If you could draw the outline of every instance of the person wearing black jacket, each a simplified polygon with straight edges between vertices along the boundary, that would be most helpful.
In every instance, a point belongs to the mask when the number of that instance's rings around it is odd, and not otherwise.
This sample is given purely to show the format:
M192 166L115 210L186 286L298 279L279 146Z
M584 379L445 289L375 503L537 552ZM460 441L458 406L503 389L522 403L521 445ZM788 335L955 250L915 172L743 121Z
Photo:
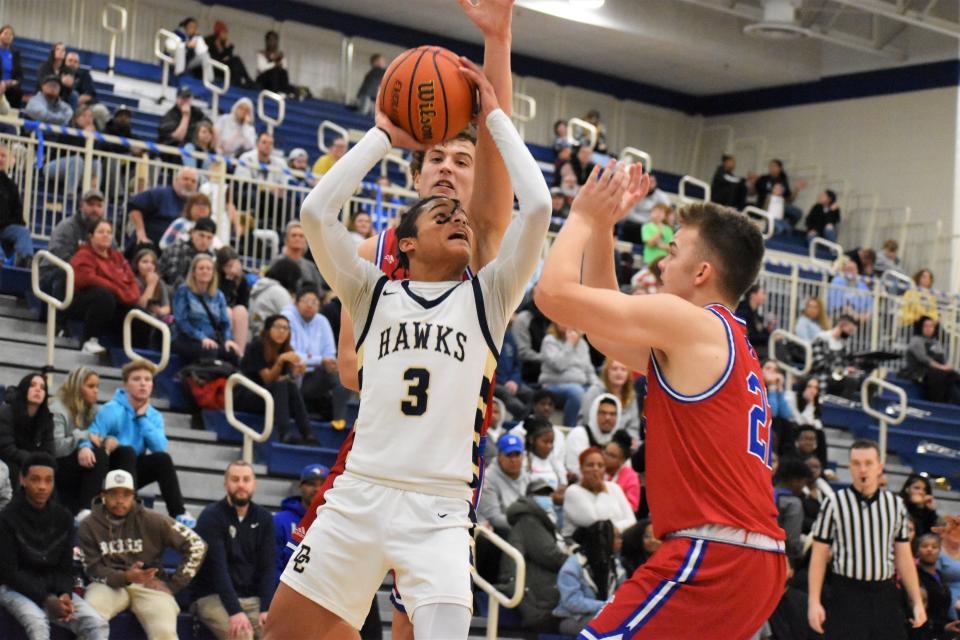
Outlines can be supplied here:
M712 179L711 190L711 201L726 206L741 210L746 206L747 189L745 180L741 177L734 174L736 160L734 156L727 154L722 154L722 164L717 167Z
M825 190L818 195L816 204L808 212L805 222L808 237L821 237L836 242L841 215L840 209L836 202L837 197L835 192L831 190Z
M29 266L34 250L32 238L29 230L25 223L23 205L19 187L10 176L8 172L9 158L9 149L4 145L0 145L0 244L3 249L0 253L0 260L3 260L4 253L12 247L17 257L17 266Z
M386 61L382 54L377 53L371 56L370 61L370 68L365 75L357 94L357 104L358 110L361 114L366 115L372 113L381 81L384 75L386 67Z
M23 91L22 87L23 75L20 52L12 48L15 35L14 28L10 25L3 25L0 29L0 87L12 108L18 109L23 106Z
M224 484L227 494L224 499L205 508L197 522L196 530L208 545L207 556L192 586L197 599L193 606L194 615L220 640L235 639L247 640L263 632L275 585L275 553L274 522L271 513L252 501L256 486L256 479L251 464L236 460L226 468Z
M47 391L45 379L40 373L31 373L24 377L12 392L8 392L7 401L0 409L0 460L6 463L10 470L10 478L17 478L30 455L36 452L43 452L54 455L54 425L52 416L47 406Z
M33 453L22 464L21 487L10 503L0 514L0 605L21 624L29 640L49 640L51 623L70 629L82 640L108 640L109 625L92 607L73 591L73 515L53 500L55 459L47 453Z
M745 322L750 342L756 351L761 362L767 359L768 345L770 334L774 326L774 322L766 320L762 308L765 302L765 291L762 285L754 284L748 289L734 314Z

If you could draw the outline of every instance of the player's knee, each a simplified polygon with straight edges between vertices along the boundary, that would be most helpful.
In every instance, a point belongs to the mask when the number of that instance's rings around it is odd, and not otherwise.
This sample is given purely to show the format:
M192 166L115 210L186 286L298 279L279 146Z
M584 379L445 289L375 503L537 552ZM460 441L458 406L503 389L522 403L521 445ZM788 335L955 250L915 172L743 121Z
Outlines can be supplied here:
M413 614L413 628L415 640L443 640L451 638L466 638L469 632L471 617L470 609L462 605L447 603L433 603L418 607Z

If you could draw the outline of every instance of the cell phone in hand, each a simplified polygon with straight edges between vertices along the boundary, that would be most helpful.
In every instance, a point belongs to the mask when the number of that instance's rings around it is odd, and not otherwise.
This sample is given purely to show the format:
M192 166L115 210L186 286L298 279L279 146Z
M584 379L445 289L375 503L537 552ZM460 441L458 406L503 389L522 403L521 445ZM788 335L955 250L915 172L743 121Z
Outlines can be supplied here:
M162 563L159 559L155 559L148 562L143 563L142 568L144 570L156 569L158 571L163 569Z

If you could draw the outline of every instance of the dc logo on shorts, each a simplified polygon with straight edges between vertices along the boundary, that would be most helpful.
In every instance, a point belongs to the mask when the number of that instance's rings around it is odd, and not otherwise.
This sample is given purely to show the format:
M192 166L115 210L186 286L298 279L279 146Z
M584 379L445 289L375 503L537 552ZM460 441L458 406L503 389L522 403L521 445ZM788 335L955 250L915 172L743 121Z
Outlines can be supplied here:
M301 545L296 555L293 560L293 570L298 573L303 573L305 565L309 563L310 559L310 554L311 548L306 545Z

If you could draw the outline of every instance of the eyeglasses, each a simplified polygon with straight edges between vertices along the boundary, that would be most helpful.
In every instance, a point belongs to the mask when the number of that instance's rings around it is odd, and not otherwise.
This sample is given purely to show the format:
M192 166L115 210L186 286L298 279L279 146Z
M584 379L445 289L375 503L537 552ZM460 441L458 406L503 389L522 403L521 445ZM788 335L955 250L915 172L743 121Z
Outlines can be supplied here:
M286 325L277 325L275 324L271 326L271 330L280 330L285 332L289 332L290 331L290 327Z

